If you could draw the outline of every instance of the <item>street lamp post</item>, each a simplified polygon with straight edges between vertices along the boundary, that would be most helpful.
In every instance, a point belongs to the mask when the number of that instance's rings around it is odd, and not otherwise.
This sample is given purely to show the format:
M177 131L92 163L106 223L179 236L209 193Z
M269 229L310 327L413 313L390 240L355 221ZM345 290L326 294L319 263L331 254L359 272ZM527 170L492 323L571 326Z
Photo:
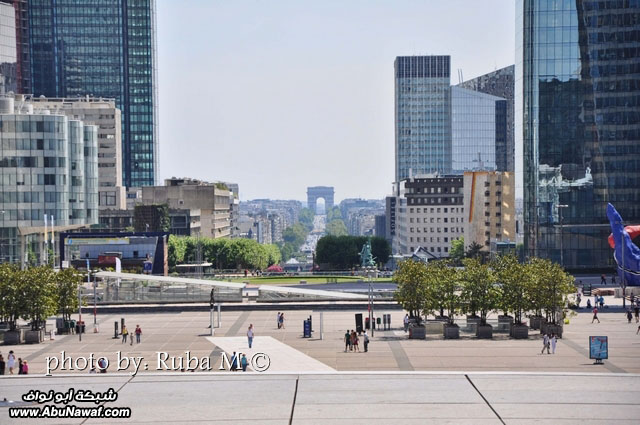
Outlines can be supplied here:
M558 211L559 212L560 224L560 263L563 268L564 268L563 252L563 218L562 209L567 208L568 208L568 205L561 204L563 205L557 205Z
M623 309L627 308L626 307L626 279L625 256L625 233L624 222L621 220L620 224L622 228L621 248L622 256L622 277L621 281L622 293Z

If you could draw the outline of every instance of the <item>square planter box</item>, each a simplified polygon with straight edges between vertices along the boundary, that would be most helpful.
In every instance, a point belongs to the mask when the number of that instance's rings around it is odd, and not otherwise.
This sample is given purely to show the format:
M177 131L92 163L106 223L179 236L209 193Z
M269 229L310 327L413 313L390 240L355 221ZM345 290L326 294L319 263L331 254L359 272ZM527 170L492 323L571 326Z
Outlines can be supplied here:
M459 326L454 324L445 324L444 328L443 329L443 334L445 339L459 339Z
M541 325L541 320L542 322L543 318L542 316L531 316L530 319L530 325L531 329L537 330L535 329L540 329Z
M512 325L510 331L510 336L515 339L528 339L528 326L526 325Z
M546 327L547 332L549 335L554 334L559 338L561 339L562 338L563 326L561 325L547 324Z
M29 330L25 331L25 343L30 344L37 344L43 341L44 339L44 331L42 330L38 330L34 331L32 330Z
M412 339L425 339L426 337L426 327L424 326L413 326L409 327L409 338Z
M436 321L432 321L434 322L426 322L426 334L436 335L440 335L444 332L443 331L444 322Z
M490 325L487 324L483 325L478 325L477 328L476 333L476 337L486 339L491 339L493 335L493 327Z
M4 344L7 345L16 345L20 344L24 342L24 334L22 330L18 329L19 330L12 331L8 331L4 333Z

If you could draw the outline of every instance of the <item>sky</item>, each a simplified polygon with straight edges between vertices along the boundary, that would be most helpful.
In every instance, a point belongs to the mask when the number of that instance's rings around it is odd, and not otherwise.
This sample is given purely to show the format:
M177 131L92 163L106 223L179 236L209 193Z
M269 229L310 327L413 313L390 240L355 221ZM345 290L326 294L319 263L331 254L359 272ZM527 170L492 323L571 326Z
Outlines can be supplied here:
M458 68L466 80L514 63L515 10L513 0L421 0L353 1L345 0L288 1L194 0L157 0L160 178L183 177L239 183L241 200L261 198L306 200L307 186L334 186L336 202L346 198L382 198L390 193L394 174L394 58L406 55L451 55L451 84L458 84Z

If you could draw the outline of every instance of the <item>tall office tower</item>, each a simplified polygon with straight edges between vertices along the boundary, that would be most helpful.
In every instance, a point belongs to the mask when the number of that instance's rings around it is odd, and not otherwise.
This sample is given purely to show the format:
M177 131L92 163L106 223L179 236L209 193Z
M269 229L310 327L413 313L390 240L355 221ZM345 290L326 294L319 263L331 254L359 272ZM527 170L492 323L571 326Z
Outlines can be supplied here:
M571 269L609 268L613 265L612 252L607 242L610 229L606 214L606 204L611 201L627 223L640 223L640 104L638 95L640 76L639 51L640 3L633 1L606 0L598 1L541 1L519 0L516 9L516 196L523 196L524 242L526 254L549 258Z
M17 90L17 58L16 39L15 16L14 6L10 3L0 2L0 94L12 92L15 93Z
M495 146L496 152L496 169L499 171L514 171L514 158L515 154L514 133L514 65L509 66L461 83L456 86L458 87L483 93L504 99L503 104L496 104L496 120L500 123L504 122L506 129L506 134L496 134Z
M507 122L506 117L507 101L502 98L459 87L453 86L451 90L451 122L452 169L454 173L461 173L465 171L484 170L496 171L499 159L505 151L505 146L507 131Z
M155 0L86 0L81 2L40 0L31 0L28 4L28 15L32 93L37 96L60 98L82 97L87 96L113 98L122 113L122 135L123 181L125 187L154 185L158 174L158 151L156 69L156 27Z
M398 182L413 175L432 173L447 174L451 169L451 112L450 89L450 56L402 56L395 59L395 181Z

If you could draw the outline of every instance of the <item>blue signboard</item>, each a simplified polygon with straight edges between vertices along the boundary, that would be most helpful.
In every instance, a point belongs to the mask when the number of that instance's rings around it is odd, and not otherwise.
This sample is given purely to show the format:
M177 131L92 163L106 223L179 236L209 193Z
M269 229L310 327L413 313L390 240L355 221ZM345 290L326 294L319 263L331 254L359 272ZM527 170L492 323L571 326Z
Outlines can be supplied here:
M599 360L608 359L608 336L589 336L589 347L590 359L594 359Z

